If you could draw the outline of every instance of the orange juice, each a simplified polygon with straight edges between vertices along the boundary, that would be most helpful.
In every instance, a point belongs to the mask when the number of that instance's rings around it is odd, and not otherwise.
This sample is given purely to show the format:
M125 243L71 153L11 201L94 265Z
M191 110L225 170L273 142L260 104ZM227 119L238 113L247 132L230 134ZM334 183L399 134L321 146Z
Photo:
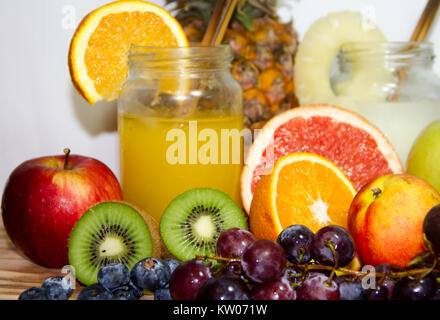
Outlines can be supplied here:
M240 205L239 188L239 181L242 165L242 142L240 136L243 125L243 116L220 116L206 113L199 113L188 119L184 119L138 115L120 113L118 119L120 143L121 178L124 200L139 206L159 221L162 213L173 198L185 191L193 188L204 187L216 188L227 193Z

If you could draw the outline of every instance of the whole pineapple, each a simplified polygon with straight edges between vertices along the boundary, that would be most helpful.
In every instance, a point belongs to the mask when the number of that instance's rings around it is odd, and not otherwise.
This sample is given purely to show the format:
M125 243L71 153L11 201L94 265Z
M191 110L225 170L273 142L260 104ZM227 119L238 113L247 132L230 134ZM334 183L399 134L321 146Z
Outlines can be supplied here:
M293 72L294 60L298 43L298 38L292 23L281 23L276 14L276 0L240 0L225 36L224 43L231 45L234 57L231 73L242 87L244 92L244 104L245 126L254 129L259 128L272 117L278 113L298 105L293 79ZM217 0L167 0L168 3L175 3L177 12L176 17L182 25L190 42L200 42L208 25L216 5Z

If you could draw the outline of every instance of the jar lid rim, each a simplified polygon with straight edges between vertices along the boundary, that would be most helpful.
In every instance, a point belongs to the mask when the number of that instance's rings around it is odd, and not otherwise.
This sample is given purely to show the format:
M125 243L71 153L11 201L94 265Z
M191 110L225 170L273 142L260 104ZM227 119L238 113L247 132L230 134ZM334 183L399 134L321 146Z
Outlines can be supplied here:
M428 41L419 42L415 41L348 41L344 43L343 42L342 47L349 45L362 46L374 46L372 45L381 46L415 46L428 48L434 46L434 42Z
M141 56L155 54L161 54L164 59L164 55L168 54L171 56L179 56L183 57L198 56L204 55L205 56L213 56L217 57L222 56L227 57L232 55L232 51L230 46L226 44L215 46L191 45L187 47L164 47L142 46L131 44L129 52L129 57Z
M359 42L353 41L342 44L340 52L345 58L349 59L353 57L371 59L382 56L388 59L403 59L422 60L426 59L431 60L435 57L434 50L434 42L396 41L364 41L366 42L358 41Z

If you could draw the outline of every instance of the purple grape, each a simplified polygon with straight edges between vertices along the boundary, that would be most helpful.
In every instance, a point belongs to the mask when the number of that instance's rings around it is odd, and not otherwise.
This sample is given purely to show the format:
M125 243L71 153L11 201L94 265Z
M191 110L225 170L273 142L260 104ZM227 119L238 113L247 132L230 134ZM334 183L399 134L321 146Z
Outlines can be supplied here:
M354 257L355 252L353 239L345 229L339 226L333 225L331 226L327 226L321 229L316 233L312 243L311 251L313 259L322 265L334 266L337 262L338 267L343 267L350 263ZM333 253L330 246L333 246L336 256L337 261L335 261Z
M240 279L236 277L224 275L217 278L212 278L206 281L199 291L198 290L197 300L249 300L246 284Z
M414 256L404 269L407 270L423 268L431 268L435 262L436 258L430 251L424 251Z
M393 273L395 273L401 271L401 269L399 266L389 263L383 263L375 266L375 269L376 273L380 273L388 275L390 275Z
M337 283L333 280L329 283L329 277L322 273L312 272L297 290L297 300L339 300L340 296L339 287Z
M258 284L253 287L251 297L252 300L296 300L296 292L291 286L289 281L284 277L274 281Z
M396 265L388 263L383 263L375 266L376 273L379 273L387 275L401 271L400 267ZM387 299L392 301L393 297L393 289L395 285L395 280L393 279L389 276L385 276L385 278L381 279L379 279L379 281L378 285L383 286L381 287L386 287L388 292L388 296Z
M211 278L211 272L209 267L205 265L202 261L194 259L185 262L176 268L171 277L169 285L171 294L175 300L196 300L198 292L205 282Z
M431 298L436 294L437 290L437 283L435 275L431 273L421 279L407 277L399 280L395 285L393 291L393 295L394 299L399 300L427 300Z
M424 219L423 226L423 231L429 241L433 244L433 248L436 252L440 252L440 203L429 210L427 214Z
M287 258L290 262L298 264L301 263L308 263L311 259L311 255L310 250L314 236L313 232L308 228L302 225L292 225L283 230L278 237L277 241L283 248L287 255Z
M440 287L439 285L436 292L430 299L431 300L440 300Z
M369 288L364 290L364 295L367 300L393 300L393 289L396 282L390 277L391 273L399 272L401 269L399 266L388 263L384 263L376 266L375 269L376 273L379 273L385 275L385 277L376 277L376 288Z
M241 265L245 276L253 282L258 283L273 281L281 277L283 274L286 267L287 260L284 251L280 245L274 241L262 239L254 242L245 250L241 258Z
M366 300L391 300L389 299L390 291L386 286L380 286L380 285L375 288L370 288L365 290L364 292L364 296Z
M242 229L237 228L233 228L223 232L219 237L217 243L217 254L221 257L229 257L233 258L240 257L248 246L256 240L254 236L249 231Z
M288 266L290 267L287 267L282 277L288 281L289 281L290 285L294 288L298 287L301 283L302 279L302 273L299 272L292 267Z
M236 261L232 261L223 269L223 273L226 275L238 277L241 277L243 273L242 271L240 262Z

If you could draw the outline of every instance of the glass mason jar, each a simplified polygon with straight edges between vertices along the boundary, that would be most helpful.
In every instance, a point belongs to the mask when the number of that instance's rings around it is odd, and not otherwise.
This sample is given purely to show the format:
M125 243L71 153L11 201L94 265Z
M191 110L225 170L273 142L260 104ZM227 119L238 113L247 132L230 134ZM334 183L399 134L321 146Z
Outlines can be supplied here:
M405 166L410 149L420 133L432 122L440 118L440 79L433 70L434 55L432 43L421 42L354 42L344 44L338 56L338 68L331 78L332 87L337 97L332 102L359 113L379 128L387 137L399 155Z
M129 55L130 71L128 79L122 89L118 105L118 127L120 142L120 157L121 179L124 199L140 207L159 221L162 213L173 198L185 191L193 188L206 187L214 188L224 191L240 205L239 188L239 180L243 159L242 140L240 136L243 125L243 114L242 89L230 73L232 54L229 46L211 47L164 48L140 47L132 47Z

